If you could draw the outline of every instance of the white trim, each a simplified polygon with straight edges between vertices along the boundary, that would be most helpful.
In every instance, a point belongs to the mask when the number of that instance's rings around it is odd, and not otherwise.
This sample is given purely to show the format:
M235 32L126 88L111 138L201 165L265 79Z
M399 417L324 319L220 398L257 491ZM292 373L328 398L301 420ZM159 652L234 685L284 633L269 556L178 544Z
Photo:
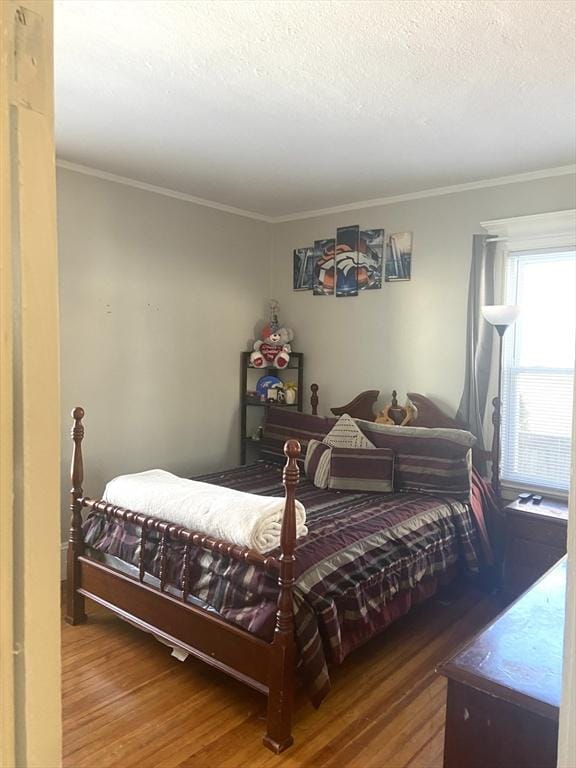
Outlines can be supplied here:
M538 494L545 498L549 498L568 503L569 491L556 490L549 487L538 486L537 484L527 484L515 483L502 479L501 480L502 496L508 499L513 499L517 498L518 494L522 492L529 492Z
M204 199L171 189L150 184L97 169L57 158L56 165L63 169L131 187L145 191L173 198L229 213L269 223L273 220L265 215Z
M569 209L560 211L481 222L481 226L491 235L495 236L495 240L506 242L506 251L540 248L567 247L576 245L576 209Z
M572 251L576 245L576 208L566 210L481 222L481 226L487 230L495 238L488 238L502 243L497 252L499 266L496 275L502 286L502 290L496 292L496 303L511 303L513 299L509 292L511 286L507 283L510 277L508 270L509 258L513 258L515 253L526 251L538 253L556 248ZM501 478L502 488L508 491L527 491L537 492L545 497L550 497L567 501L568 491L538 485L534 483L523 483L510 478ZM495 344L491 368L490 399L497 394L494 373L498 365L497 348ZM506 334L504 340L504 368L506 365L506 345L511 342ZM504 433L501 433L502 457L504 453ZM501 470L504 463L501 457ZM514 276L513 283L517 282Z
M576 764L576 674L576 409L574 409L572 427L572 481L569 502L567 545L568 558L567 564L566 609L565 617L562 686L562 695L560 707L557 768L570 768ZM576 403L576 382L575 380L574 400Z
M387 197L356 202L338 206L310 211L278 216L271 218L272 223L279 223L360 209L388 205L412 200L445 195L491 187L567 175L576 174L576 164L507 176L464 183L408 193Z
M500 177L435 188L386 197L348 203L343 205L276 216L269 216L259 213L237 208L191 195L171 189L154 185L61 159L56 159L56 165L64 169L173 198L272 224L293 221L373 207L384 206L402 202L457 193L461 192L560 176L576 174L576 164Z

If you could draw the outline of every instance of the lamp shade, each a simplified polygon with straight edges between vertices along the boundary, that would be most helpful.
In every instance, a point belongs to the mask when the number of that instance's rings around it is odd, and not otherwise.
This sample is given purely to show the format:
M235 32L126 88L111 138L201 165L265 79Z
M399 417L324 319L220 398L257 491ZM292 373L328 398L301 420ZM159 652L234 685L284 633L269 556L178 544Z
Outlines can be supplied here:
M495 326L508 327L515 322L520 312L520 306L516 305L488 305L482 307L481 311L484 318L487 322Z

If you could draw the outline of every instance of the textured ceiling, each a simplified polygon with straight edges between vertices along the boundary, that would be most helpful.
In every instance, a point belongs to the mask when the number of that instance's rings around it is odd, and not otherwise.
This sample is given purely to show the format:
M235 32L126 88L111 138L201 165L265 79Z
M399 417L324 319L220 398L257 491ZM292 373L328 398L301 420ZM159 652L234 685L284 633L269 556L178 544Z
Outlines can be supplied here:
M574 163L575 152L576 4L570 0L419 1L236 0L55 0L56 135L60 158L269 216L274 216Z

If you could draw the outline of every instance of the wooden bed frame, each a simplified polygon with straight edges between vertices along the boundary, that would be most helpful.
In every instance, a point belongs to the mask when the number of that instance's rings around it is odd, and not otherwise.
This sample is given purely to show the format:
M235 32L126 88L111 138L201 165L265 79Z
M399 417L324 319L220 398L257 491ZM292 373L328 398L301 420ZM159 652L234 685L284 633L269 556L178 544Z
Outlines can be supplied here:
M253 550L186 529L174 524L85 497L82 487L84 473L82 451L84 409L78 407L73 410L71 482L71 518L67 560L67 590L66 621L74 625L86 621L85 598L91 599L142 629L200 659L268 696L266 733L263 744L277 754L293 743L291 731L296 660L292 595L294 573L296 533L295 490L299 477L298 459L301 445L295 440L288 440L283 448L287 459L283 472L285 499L279 557L265 556ZM273 640L268 642L187 601L189 590L187 561L192 545L261 566L276 574L280 588ZM159 588L145 583L142 545L138 580L85 555L82 527L82 508L101 511L110 518L142 526L144 542L147 530L161 533ZM181 598L166 592L166 543L168 539L185 543L184 581L180 586ZM416 403L425 426L459 426L426 397L412 393L409 398ZM372 407L379 393L372 390L361 394L345 407L331 409L335 415L346 412L355 417L374 419ZM318 386L313 383L311 402L313 414L317 414Z

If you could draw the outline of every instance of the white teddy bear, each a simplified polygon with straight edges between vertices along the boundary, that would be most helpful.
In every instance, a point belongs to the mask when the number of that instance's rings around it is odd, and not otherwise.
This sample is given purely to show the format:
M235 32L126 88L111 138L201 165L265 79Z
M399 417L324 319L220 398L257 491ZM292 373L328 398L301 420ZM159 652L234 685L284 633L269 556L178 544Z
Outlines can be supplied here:
M291 349L290 343L294 337L294 333L290 328L280 327L277 314L279 306L277 301L273 300L270 302L271 320L261 331L261 338L254 343L254 350L250 356L250 362L253 367L260 368L267 366L274 366L278 368L286 368L289 364Z

